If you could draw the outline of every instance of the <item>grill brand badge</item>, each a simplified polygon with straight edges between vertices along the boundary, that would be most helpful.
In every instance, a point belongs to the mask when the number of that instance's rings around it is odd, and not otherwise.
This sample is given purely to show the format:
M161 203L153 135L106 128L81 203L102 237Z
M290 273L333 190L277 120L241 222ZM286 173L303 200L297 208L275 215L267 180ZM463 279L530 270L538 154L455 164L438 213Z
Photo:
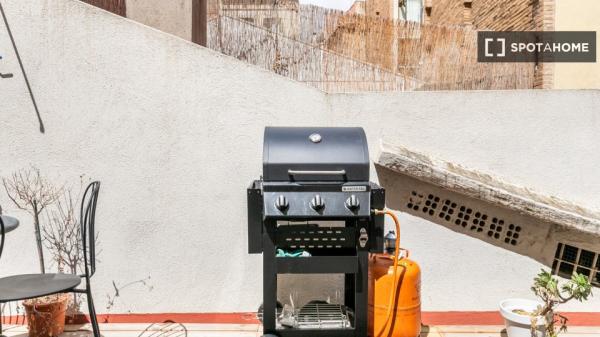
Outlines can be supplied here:
M478 34L478 62L584 62L596 62L596 31L540 32L531 31L503 32L481 31Z
M342 186L342 192L363 192L367 191L367 186Z

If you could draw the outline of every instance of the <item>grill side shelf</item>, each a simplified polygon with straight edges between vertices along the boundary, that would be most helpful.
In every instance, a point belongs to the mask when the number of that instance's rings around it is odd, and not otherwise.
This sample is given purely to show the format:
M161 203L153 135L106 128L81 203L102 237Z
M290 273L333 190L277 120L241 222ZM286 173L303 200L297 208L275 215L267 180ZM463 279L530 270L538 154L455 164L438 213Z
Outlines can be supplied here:
M253 181L247 191L248 228L248 252L251 254L258 254L262 253L262 239L263 199L259 181Z
M358 260L356 256L314 256L310 257L280 257L276 258L277 270L277 274L310 274L314 273L325 274L337 273L344 274L354 274L358 272Z
M384 246L384 239L385 230L385 222L384 215L373 215L371 220L372 222L372 226L370 226L370 232L369 237L371 238L370 243L370 252L377 253L383 252ZM375 209L385 209L385 189L371 182L371 207Z

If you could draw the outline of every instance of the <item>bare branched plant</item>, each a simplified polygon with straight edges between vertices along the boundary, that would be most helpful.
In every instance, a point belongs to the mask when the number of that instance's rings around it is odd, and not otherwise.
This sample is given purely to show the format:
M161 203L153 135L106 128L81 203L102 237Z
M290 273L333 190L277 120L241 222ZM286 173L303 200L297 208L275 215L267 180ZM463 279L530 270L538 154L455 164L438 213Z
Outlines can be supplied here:
M78 274L80 268L83 261L83 249L81 235L81 226L76 212L77 204L75 200L79 200L77 195L74 199L72 190L69 187L56 202L55 206L47 210L46 215L46 223L42 228L42 233L44 245L51 254L59 272L64 273Z
M27 212L32 216L34 224L34 231L37 247L39 263L41 272L45 274L45 265L40 224L40 216L45 209L56 202L61 196L63 189L52 184L49 180L42 176L39 169L31 166L30 168L22 169L12 174L11 177L2 179L4 188L10 200L14 203L16 207Z
M42 229L42 239L46 249L50 252L53 261L56 265L58 272L79 275L84 272L84 256L82 230L81 223L79 217L79 210L78 203L84 190L85 180L82 176L77 192L73 192L73 188L69 187L65 187L53 206L47 209L45 213L46 221ZM74 294L73 299L69 304L68 312L73 315L79 313L81 308L81 296ZM94 238L97 244L98 233L94 233Z
M69 273L77 275L82 267L83 260L83 249L81 237L81 228L76 211L78 196L73 196L72 189L67 188L52 208L50 208L45 212L46 218L46 222L42 229L43 242L46 248L50 253L53 261L56 265L58 272L63 273ZM67 309L68 314L74 315L80 312L81 304L81 297L74 293Z

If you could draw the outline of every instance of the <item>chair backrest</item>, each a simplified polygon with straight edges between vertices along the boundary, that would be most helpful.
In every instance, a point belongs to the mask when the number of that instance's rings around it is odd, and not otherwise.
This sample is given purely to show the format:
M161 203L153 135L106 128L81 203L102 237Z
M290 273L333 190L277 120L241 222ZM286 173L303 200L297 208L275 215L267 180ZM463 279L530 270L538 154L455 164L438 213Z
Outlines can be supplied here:
M1 216L0 217L0 257L2 256L3 248L4 248L5 232L5 226Z
M95 232L95 215L97 202L100 186L100 182L96 181L89 184L84 193L81 203L80 221L82 238L83 242L84 264L86 277L90 277L95 273L96 267Z

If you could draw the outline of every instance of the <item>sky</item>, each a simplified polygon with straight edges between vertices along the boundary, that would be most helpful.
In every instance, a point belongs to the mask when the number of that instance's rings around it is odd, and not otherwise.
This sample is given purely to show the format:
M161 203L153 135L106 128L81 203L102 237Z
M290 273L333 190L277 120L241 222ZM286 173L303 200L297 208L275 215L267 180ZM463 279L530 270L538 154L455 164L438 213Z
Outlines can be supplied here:
M314 4L319 6L338 9L345 10L349 9L352 4L353 4L354 0L300 0L300 3L307 4Z

